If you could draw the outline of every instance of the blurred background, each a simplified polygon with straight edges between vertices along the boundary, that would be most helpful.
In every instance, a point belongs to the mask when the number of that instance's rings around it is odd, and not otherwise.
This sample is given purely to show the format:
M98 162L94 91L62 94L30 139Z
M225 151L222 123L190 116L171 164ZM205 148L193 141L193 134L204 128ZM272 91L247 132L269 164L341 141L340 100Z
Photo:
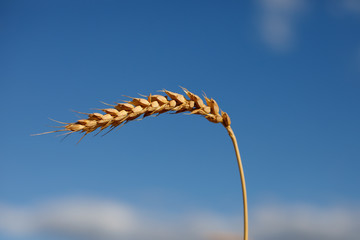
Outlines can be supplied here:
M307 0L203 1L109 1L39 1L1 0L0 5L0 105L1 109L0 168L0 240L55 240L102 239L148 240L152 239L229 240L242 238L242 204L240 180L232 144L223 126L210 123L199 116L168 115L132 122L104 137L88 136L76 145L81 136L74 134L63 141L54 134L33 137L29 135L52 130L55 123L48 118L66 122L75 121L82 116L72 111L91 112L103 107L100 101L111 103L126 99L123 95L149 94L164 89L181 93L180 85L199 95L203 92L216 100L222 109L230 115L242 156L248 190L250 240L314 240L357 239L360 234L359 150L360 138L359 120L360 54L360 0L311 1Z

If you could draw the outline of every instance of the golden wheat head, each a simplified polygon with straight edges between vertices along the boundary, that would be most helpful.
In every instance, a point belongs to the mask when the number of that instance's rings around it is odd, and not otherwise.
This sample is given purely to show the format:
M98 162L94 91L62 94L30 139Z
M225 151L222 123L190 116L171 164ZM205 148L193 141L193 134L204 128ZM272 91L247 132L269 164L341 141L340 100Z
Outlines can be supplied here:
M131 101L125 101L114 105L106 104L113 108L98 109L104 113L81 113L89 116L85 119L80 119L73 123L56 122L63 124L59 130L51 131L33 135L39 135L60 132L65 132L64 135L68 135L76 132L83 133L83 137L80 140L89 133L99 130L97 134L106 129L110 129L107 133L118 127L120 127L131 121L137 119L142 115L142 119L149 116L157 116L163 113L170 112L175 114L180 113L196 114L203 116L209 121L215 123L221 123L226 127L230 126L231 121L227 113L221 111L216 101L208 98L204 95L205 102L198 96L184 88L182 88L187 97L181 94L172 92L167 90L160 90L167 95L156 95L142 96L145 98L135 98L129 97Z
M80 119L73 123L56 122L63 124L59 130L46 132L33 135L40 135L50 133L63 132L67 136L73 133L82 133L83 135L79 141L85 136L90 133L99 130L97 134L106 129L110 129L107 133L124 125L129 122L137 119L142 116L142 119L149 116L156 116L167 112L175 114L180 113L195 114L203 116L209 121L213 123L221 123L226 129L233 143L238 163L242 186L244 213L244 240L248 240L248 216L246 190L244 174L239 151L235 135L230 125L231 121L227 113L221 111L216 101L208 98L204 95L205 102L198 96L184 88L182 88L186 96L166 90L161 90L167 95L156 95L142 96L145 98L135 98L129 97L131 101L125 101L114 105L106 104L113 108L99 109L104 113L81 113L87 115L87 119Z

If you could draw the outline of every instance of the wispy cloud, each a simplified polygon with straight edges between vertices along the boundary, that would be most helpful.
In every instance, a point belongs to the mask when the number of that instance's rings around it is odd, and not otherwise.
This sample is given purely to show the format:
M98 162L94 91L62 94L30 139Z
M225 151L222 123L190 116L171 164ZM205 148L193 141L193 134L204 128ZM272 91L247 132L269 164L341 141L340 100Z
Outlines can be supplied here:
M218 213L204 212L191 212L180 215L170 215L159 212L151 212L119 202L85 198L80 199L68 199L27 207L20 207L0 205L0 235L15 236L25 239L31 236L65 236L69 239L97 239L110 240L115 239L144 240L180 239L199 240L232 240L241 238L241 216L229 216ZM360 208L348 207L318 207L307 205L296 205L272 204L265 206L260 206L252 211L250 218L250 235L252 240L286 240L290 239L315 240L332 240L339 239L356 240L360 234Z
M9 234L24 236L35 234L41 234L45 233L74 236L94 236L98 235L108 237L126 235L136 231L138 219L134 211L131 207L126 205L108 201L102 201L90 199L69 199L61 201L56 201L26 208L14 207L0 205L0 230Z
M358 13L360 13L360 1L358 0L342 0L341 2L340 0L342 7L343 5L343 8L349 12Z
M329 13L333 15L334 16L347 16L356 15L360 14L360 0L330 0L325 6L329 9Z
M146 210L140 208L136 208L120 202L87 198L71 198L44 203L35 206L19 207L0 204L0 236L3 234L26 238L30 236L40 236L44 235L59 236L65 236L69 239L100 239L107 240L120 239L143 240L164 240L172 239L177 240L188 239L197 240L208 239L214 235L212 234L220 231L231 232L231 228L235 228L242 224L234 220L231 216L228 221L222 216L206 213L190 213L179 216L170 216L164 213L159 212L151 213Z
M259 31L261 36L263 40L267 45L275 50L279 50L283 51L291 48L295 41L296 35L296 26L298 22L306 7L306 2L303 0L258 0L259 17L258 20Z
M307 205L270 205L260 207L254 212L253 231L254 240L277 240L296 239L321 240L334 240L343 239L356 240L360 234L360 208L340 207L318 207Z

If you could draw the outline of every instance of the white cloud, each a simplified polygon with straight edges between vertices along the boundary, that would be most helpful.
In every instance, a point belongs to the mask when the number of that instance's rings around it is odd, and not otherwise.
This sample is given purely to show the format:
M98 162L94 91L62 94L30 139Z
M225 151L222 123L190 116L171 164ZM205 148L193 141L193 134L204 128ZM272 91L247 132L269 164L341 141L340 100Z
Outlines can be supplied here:
M203 214L199 215L185 214L179 218L179 216L173 216L158 212L152 213L142 209L133 207L120 202L86 198L70 198L27 207L19 207L0 204L0 235L4 234L26 238L30 236L46 235L55 236L65 236L69 239L94 239L111 240L115 239L148 240L166 240L170 239L179 240L187 239L200 240L206 238L208 234L232 223L226 224L218 215Z
M69 199L67 200L53 202L27 208L21 208L5 206L0 206L0 230L17 235L25 235L48 233L72 235L76 236L89 235L95 236L100 235L105 237L109 237L130 234L137 229L136 223L137 223L136 215L131 207L121 204L108 201L104 201L85 199Z
M241 239L242 225L242 216L230 216L217 213L205 212L193 212L185 213L180 216L176 214L171 215L160 212L151 212L125 204L113 201L88 199L68 199L27 207L20 207L0 205L0 235L17 236L26 240L29 236L66 236L66 239L94 239L111 240L115 239L136 240L163 240L167 239L178 240L182 239L195 240L228 240ZM272 204L270 205L260 206L250 212L250 240L326 240L344 239L355 240L360 234L360 209L356 207L319 207L307 205L294 205Z
M258 22L260 34L263 40L267 45L276 50L288 50L294 44L296 32L296 26L300 16L302 15L305 9L306 5L305 0L258 0L259 10L259 20Z
M337 17L342 17L352 15L356 15L360 14L360 0L330 0L327 6L329 9L329 13Z
M350 12L356 13L360 13L360 0L343 0L341 1L342 3L342 7L343 5L344 9Z
M360 208L340 207L318 207L307 205L270 205L260 207L255 211L253 217L254 217L253 226L252 225L254 239L259 240L276 240L288 239L329 240L341 239L356 240L360 235Z

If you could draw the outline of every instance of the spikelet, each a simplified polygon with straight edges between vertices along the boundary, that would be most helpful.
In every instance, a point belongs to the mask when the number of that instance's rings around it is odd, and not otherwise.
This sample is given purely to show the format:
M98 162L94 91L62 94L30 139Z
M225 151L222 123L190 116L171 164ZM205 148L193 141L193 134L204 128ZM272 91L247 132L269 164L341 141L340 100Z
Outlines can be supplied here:
M64 124L62 129L33 135L38 135L57 132L68 132L64 134L69 134L77 132L85 135L99 129L99 133L108 128L109 128L109 132L114 129L138 118L143 114L143 118L154 114L159 115L167 112L176 114L179 113L188 112L188 114L195 114L203 116L209 121L213 123L221 123L226 127L230 126L231 121L227 113L221 112L218 105L214 99L209 99L204 94L205 102L197 95L189 91L185 88L182 88L189 100L184 95L166 90L160 90L167 95L155 95L143 96L147 98L135 98L129 97L132 101L126 101L123 103L116 103L116 105L105 104L114 107L112 108L99 109L105 114L97 113L88 114L88 119L81 119L74 123L60 123Z

